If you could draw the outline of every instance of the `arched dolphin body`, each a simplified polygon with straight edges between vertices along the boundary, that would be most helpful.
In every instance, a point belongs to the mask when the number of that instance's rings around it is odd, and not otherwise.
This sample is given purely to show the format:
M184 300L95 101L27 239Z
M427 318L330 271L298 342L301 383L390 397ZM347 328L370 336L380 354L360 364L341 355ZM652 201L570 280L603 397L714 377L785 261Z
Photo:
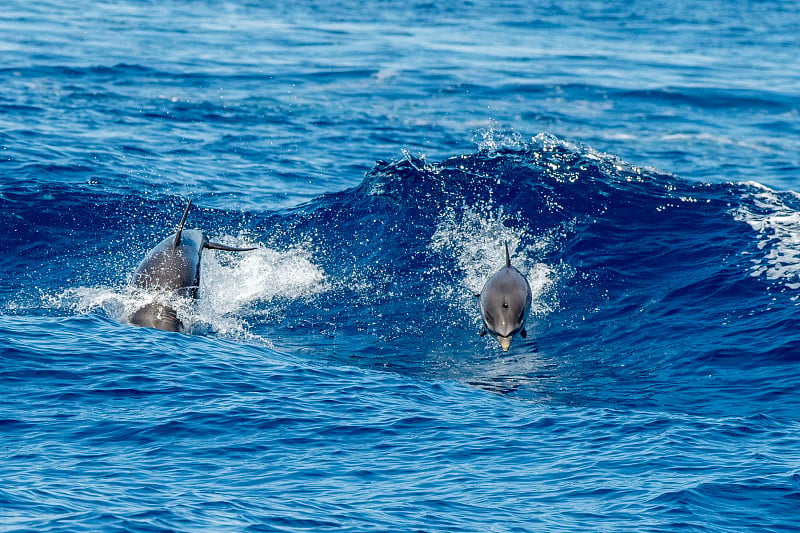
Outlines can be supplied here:
M481 336L485 335L487 331L496 337L504 352L509 349L513 335L518 334L525 339L527 335L524 324L531 305L532 297L531 289L527 280L510 262L507 242L504 242L505 250L505 266L487 281L479 295L480 301L480 311L485 327L481 332Z
M161 291L183 297L196 298L200 280L200 268L202 252L206 248L230 251L248 251L256 248L234 248L209 241L207 235L201 230L183 230L191 203L190 199L182 216L177 232L166 238L150 251L137 268L131 281L132 286L140 289ZM183 326L174 308L158 302L150 302L133 313L128 320L131 324L171 331L180 331Z

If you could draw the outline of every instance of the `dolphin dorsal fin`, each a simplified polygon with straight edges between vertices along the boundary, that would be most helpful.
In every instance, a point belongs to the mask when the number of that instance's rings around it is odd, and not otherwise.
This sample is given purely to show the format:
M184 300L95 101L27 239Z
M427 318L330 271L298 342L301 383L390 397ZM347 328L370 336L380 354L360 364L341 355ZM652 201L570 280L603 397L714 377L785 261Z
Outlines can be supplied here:
M176 247L180 244L181 234L185 224L188 214L190 208L192 204L192 200L190 198L189 200L183 214L175 237L173 246Z
M506 268L511 266L509 253L507 241L504 241L505 255L505 264Z

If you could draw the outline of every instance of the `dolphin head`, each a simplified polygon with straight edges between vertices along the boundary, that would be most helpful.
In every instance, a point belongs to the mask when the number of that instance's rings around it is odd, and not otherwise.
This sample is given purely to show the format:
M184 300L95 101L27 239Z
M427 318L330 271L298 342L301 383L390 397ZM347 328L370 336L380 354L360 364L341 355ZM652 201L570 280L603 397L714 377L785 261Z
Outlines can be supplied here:
M165 331L177 332L183 330L183 324L178 317L175 309L168 305L156 302L152 302L143 306L134 312L128 319L131 324L158 329Z
M510 336L498 336L496 337L501 347L504 352L509 350L511 343L512 337Z

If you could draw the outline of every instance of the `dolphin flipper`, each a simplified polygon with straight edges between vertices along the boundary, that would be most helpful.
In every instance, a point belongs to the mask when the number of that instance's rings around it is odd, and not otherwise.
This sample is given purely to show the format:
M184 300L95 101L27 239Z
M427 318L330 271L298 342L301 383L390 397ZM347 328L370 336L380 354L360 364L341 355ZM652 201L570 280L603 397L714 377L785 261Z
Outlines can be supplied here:
M209 241L205 244L205 248L226 251L230 251L239 252L255 250L258 247L253 247L241 248L233 247Z
M182 233L188 214L190 208L192 204L192 200L190 198L189 200L183 214L177 231L175 237L173 246L177 248L180 243ZM212 242L206 242L203 246L204 248L221 250L226 251L237 251L237 252L254 250L257 247L241 248L232 247Z

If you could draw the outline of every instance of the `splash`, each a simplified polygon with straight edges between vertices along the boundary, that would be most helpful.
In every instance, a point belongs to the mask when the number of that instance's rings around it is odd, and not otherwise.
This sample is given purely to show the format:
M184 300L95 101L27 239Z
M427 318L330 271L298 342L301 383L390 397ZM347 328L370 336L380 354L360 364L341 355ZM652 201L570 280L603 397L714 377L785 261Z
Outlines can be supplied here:
M734 218L751 226L759 235L758 248L766 253L752 262L751 275L755 277L763 276L768 280L779 281L792 290L800 289L800 212L786 200L796 201L800 199L800 195L790 192L781 194L758 183L751 182L746 185L752 190L746 198L750 200L752 205L743 204L733 211Z
M71 311L76 314L87 314L99 312L114 320L122 322L125 318L141 306L154 301L154 299L146 300L139 299L130 291L122 291L109 287L74 287L52 294L42 293L41 298L43 307L50 309Z
M486 280L504 264L503 240L508 242L512 263L525 274L531 287L533 300L530 314L542 316L552 311L555 305L550 293L557 277L555 269L535 259L549 247L551 241L548 237L534 238L528 235L524 225L515 217L505 214L502 207L493 212L490 205L484 209L466 208L457 214L452 210L443 215L431 241L431 250L452 256L463 276L460 282L439 285L434 288L434 293L447 300L457 302L462 311L475 316L474 295L480 292Z
M493 154L503 150L509 150L511 151L527 149L527 144L519 132L505 132L498 130L494 126L486 129L479 131L474 138L479 150Z
M313 263L310 253L301 248L293 248L282 252L260 247L250 252L239 254L217 253L210 250L203 254L201 269L201 284L196 301L156 291L146 291L130 287L82 287L70 288L54 294L42 295L44 307L80 314L101 313L118 322L125 323L131 314L145 305L155 302L172 307L188 332L198 334L210 334L229 339L274 347L270 340L250 332L248 320L254 313L256 304L278 300L285 301L312 297L329 287L324 272ZM240 239L222 237L219 241L234 246L244 246Z
M263 247L253 251L236 255L209 253L204 254L202 267L203 272L200 289L201 299L198 306L201 312L209 316L239 314L248 311L254 304L288 300L307 299L326 291L330 288L324 271L314 263L311 253L302 247L290 248L282 252Z

